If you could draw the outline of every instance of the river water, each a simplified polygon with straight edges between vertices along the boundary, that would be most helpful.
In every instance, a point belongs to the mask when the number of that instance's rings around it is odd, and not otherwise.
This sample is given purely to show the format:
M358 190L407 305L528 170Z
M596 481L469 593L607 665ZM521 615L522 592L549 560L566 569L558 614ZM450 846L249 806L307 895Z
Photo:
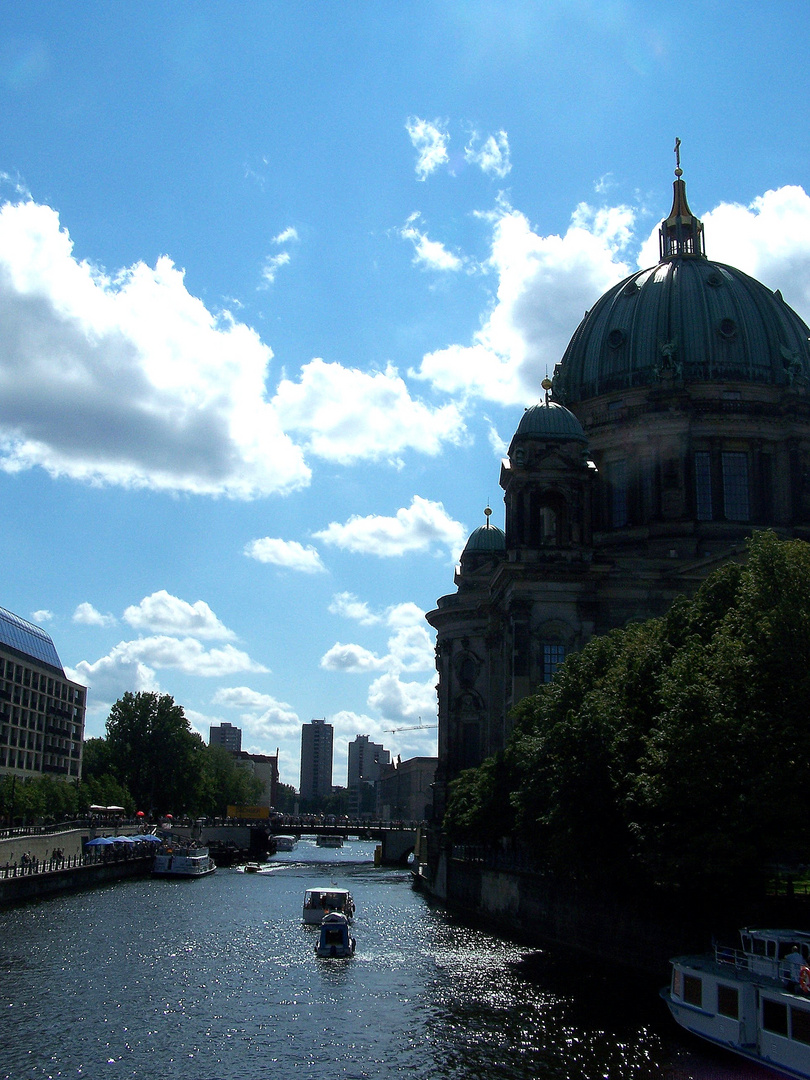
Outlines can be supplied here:
M659 1080L736 1080L771 1075L683 1039L651 985L619 982L607 972L537 950L528 950L481 930L471 930L412 890L407 872L373 867L373 844L351 841L341 849L320 849L304 838L293 852L277 854L258 875L225 868L200 881L136 880L0 912L0 1075L3 1079L82 1078L89 1080L430 1080ZM318 928L302 926L302 898L308 885L348 886L355 898L357 951L352 960L318 960L313 953Z

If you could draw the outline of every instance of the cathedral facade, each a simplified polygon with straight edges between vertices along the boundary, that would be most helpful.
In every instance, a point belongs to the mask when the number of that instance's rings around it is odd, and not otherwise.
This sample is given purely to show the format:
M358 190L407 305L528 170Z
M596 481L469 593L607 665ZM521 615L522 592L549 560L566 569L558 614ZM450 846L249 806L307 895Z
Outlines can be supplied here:
M442 816L449 781L505 746L512 707L551 677L568 654L610 629L663 614L677 596L691 594L715 567L744 554L746 538L757 528L771 528L780 536L810 539L810 330L779 294L735 268L707 258L702 223L689 210L684 182L677 168L672 210L660 227L659 264L628 277L605 293L581 321L550 381L544 380L545 399L524 411L501 467L506 522L503 530L487 522L470 535L455 574L455 591L441 598L426 618L437 634L439 758L435 792L435 811Z

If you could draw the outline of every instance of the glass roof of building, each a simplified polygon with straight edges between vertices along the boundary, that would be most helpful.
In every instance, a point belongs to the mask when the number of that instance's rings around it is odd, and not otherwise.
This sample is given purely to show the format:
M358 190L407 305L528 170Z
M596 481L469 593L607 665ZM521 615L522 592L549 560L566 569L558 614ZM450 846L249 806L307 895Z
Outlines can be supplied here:
M26 654L47 665L63 672L63 667L52 640L45 631L1 607L0 608L0 643L21 653Z

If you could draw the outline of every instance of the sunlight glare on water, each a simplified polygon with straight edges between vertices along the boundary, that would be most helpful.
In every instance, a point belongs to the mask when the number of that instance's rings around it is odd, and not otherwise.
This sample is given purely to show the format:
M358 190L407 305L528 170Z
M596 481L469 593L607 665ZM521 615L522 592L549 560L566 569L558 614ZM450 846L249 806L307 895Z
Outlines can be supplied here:
M658 1080L738 1080L744 1074L733 1060L714 1059L682 1043L653 988L621 988L601 974L572 970L544 955L464 925L412 891L406 871L373 867L373 844L351 841L341 849L320 849L303 839L294 852L277 854L258 875L225 868L199 882L140 879L0 913L0 1031L2 1080L305 1080L385 1080L404 1076L416 1080ZM313 953L318 928L301 925L304 889L332 883L352 890L356 903L357 954L351 960L318 960Z

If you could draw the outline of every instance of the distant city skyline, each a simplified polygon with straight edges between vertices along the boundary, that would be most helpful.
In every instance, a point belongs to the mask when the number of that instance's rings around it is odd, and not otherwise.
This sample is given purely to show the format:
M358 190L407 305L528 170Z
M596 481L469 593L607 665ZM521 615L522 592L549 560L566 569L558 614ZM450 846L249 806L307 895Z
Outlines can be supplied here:
M670 207L676 136L692 209L704 221L707 255L754 275L810 321L810 126L807 121L806 8L798 4L568 3L318 3L122 5L34 0L4 7L0 43L0 561L0 604L51 633L70 679L88 687L86 735L101 736L111 706L125 691L170 693L202 737L225 722L242 729L245 751L278 756L281 781L299 785L302 723L322 715L334 729L334 776L346 776L349 743L360 731L404 758L436 755L434 637L423 616L451 589L459 552L490 504L493 525L504 526L497 468L525 409L535 404L583 314L615 281L657 261L657 226Z

